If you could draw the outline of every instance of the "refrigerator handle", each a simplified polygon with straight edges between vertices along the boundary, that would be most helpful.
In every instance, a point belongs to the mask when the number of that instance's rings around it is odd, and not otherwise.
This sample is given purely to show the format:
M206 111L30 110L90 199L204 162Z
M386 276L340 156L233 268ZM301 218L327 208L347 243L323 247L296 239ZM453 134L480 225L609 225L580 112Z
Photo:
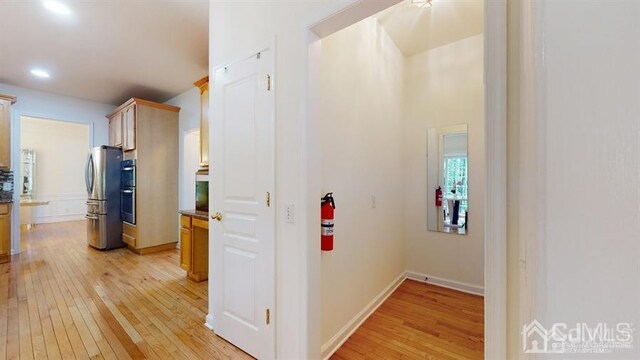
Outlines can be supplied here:
M87 193L90 195L93 191L94 173L94 169L93 158L91 153L89 153L85 169L85 184L87 189Z

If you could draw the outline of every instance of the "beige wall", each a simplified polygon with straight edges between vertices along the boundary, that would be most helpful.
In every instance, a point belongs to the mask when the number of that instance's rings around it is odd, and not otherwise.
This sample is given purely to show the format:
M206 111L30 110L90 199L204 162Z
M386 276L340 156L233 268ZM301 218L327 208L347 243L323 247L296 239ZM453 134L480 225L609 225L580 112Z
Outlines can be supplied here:
M484 190L485 186L484 135L483 35L477 35L415 55L407 59L405 77L406 81L405 144L405 171L404 204L407 270L422 274L482 288L484 284L484 235ZM427 129L458 124L468 124L469 190L469 233L465 236L427 231L427 141Z
M370 18L322 40L322 81L321 106L323 192L334 192L336 203L335 251L322 253L322 343L325 344L387 287L405 271L403 224L403 121L404 56L374 18ZM372 209L372 196L376 197L376 207Z
M48 200L50 204L33 208L36 223L65 221L83 219L86 211L86 192L84 174L84 167L89 149L89 126L85 124L55 121L29 117L21 117L21 148L26 149L33 149L36 153L35 199ZM17 192L21 193L20 167L15 165Z

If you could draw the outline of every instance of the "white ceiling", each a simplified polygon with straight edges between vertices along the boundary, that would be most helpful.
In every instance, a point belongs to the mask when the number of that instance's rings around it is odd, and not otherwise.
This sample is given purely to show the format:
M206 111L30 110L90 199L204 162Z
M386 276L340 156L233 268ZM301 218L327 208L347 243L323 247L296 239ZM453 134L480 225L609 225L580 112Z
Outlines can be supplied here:
M208 73L208 23L209 13L207 0L144 0L132 1L122 0L64 1L72 10L71 16L61 16L49 11L38 1L0 1L0 7L2 36L0 36L0 82L6 84L118 105L133 96L162 102L190 88L194 82ZM40 67L50 72L52 78L44 80L33 77L30 73L32 67Z
M419 8L412 4L410 0L405 0L400 3L379 13L376 17L381 25L403 53L407 57L478 34L483 33L483 0L434 0L431 8Z

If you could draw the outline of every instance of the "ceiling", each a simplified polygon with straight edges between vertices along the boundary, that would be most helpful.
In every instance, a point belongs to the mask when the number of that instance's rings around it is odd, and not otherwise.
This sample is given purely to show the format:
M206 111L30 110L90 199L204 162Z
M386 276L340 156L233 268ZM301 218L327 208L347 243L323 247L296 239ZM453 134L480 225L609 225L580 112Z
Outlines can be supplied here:
M142 1L108 0L83 1L73 0L64 1L72 11L69 16L55 14L44 7L42 1L0 1L1 27L5 35L0 37L0 83L118 105L133 96L162 102L190 88L193 82L208 74L208 0L146 0ZM51 74L50 79L39 79L30 74L30 70L35 67L45 69Z
M430 49L454 42L483 32L483 0L433 0L433 6L426 8L418 8L409 0L405 0L393 6L376 15L378 21L406 57L412 56Z

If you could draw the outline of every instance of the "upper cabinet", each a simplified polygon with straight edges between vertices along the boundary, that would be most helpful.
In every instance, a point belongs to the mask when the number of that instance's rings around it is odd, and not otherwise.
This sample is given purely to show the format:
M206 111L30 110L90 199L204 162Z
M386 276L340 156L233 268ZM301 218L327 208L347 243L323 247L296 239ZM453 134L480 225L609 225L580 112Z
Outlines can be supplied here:
M132 104L123 110L123 150L125 151L136 150L136 104Z
M107 116L109 120L109 145L122 148L125 151L135 150L136 146L136 104L128 102L124 107L122 106L112 113Z
M209 168L209 161L208 157L209 153L209 77L207 76L194 83L194 85L200 89L201 108L200 129L200 168Z
M11 105L16 102L16 97L13 96L0 94L0 169L10 169L11 167Z
M118 112L109 118L109 146L122 147L123 141L122 142L123 137L122 130L122 113Z

